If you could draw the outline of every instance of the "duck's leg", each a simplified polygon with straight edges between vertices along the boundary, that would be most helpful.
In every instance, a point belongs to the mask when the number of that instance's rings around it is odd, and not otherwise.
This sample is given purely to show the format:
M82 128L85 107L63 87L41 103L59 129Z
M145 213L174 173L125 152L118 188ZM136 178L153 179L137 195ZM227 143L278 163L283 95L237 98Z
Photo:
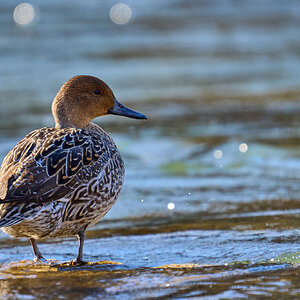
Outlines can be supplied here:
M72 264L82 264L85 262L82 260L83 256L83 247L85 236L85 230L83 230L79 232L77 236L79 244L78 253L78 254L76 259L72 261Z
M35 256L35 260L44 260L46 259L42 256L41 252L40 252L36 242L35 239L31 238L30 239L30 240L33 250Z

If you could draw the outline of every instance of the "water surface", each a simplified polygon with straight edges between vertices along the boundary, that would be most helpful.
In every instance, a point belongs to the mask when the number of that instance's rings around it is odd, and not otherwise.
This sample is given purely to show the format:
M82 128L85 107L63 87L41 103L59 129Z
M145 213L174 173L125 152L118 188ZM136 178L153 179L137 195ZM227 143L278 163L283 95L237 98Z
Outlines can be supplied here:
M146 114L149 120L140 122L111 116L95 120L115 138L126 164L126 180L119 200L103 220L88 231L83 256L90 264L72 267L63 263L76 257L77 241L73 238L40 241L40 249L50 264L33 264L29 241L13 239L0 233L0 296L10 299L60 298L69 299L150 299L157 297L173 299L237 299L258 297L295 298L299 294L300 222L299 189L300 171L300 70L299 66L300 44L300 4L296 1L167 1L126 1L132 9L133 20L122 26L112 23L108 13L113 3L109 1L32 1L38 14L33 25L21 27L14 24L12 14L16 1L5 1L0 3L0 154L1 160L16 142L32 129L54 124L49 110L51 102L62 83L76 74L96 75L109 83L119 101ZM243 153L238 149L241 143L248 144L248 151ZM220 149L224 156L217 160L213 153ZM168 203L174 203L174 210L168 209Z

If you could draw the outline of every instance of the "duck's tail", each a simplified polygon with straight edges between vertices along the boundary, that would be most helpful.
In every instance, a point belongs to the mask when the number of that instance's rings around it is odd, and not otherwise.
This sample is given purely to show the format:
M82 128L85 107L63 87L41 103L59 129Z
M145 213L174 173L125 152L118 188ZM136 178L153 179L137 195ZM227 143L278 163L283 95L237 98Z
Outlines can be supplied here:
M3 227L8 227L19 223L24 220L24 218L20 212L20 208L22 208L18 205L9 204L7 203L18 202L20 201L9 201L13 199L3 199L5 200L0 200L0 204L7 204L5 205L1 205L0 208L0 228ZM24 203L24 202L25 201L21 202Z
M1 219L0 222L0 228L3 227L7 227L18 224L19 223L22 221L23 221L23 219L18 217L13 217L9 219L5 218Z

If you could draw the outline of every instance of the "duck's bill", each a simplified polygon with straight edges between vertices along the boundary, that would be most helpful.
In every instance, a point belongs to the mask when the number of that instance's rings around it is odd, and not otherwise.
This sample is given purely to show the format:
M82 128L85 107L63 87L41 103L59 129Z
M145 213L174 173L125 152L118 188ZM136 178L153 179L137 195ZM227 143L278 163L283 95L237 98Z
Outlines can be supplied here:
M136 119L146 119L148 118L144 115L140 113L130 109L126 107L120 103L115 99L114 102L114 107L108 110L108 113L111 114L123 116Z

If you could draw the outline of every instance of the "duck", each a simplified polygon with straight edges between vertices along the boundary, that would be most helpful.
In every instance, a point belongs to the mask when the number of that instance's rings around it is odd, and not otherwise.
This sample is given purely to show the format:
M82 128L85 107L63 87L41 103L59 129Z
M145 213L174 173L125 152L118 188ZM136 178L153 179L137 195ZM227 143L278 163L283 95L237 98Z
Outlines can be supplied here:
M117 201L123 184L125 171L123 161L119 151L113 139L99 126L91 121L97 117L108 115L114 115L146 120L146 116L125 106L117 101L110 87L103 81L96 77L85 75L78 75L68 80L61 88L52 102L52 112L56 127L45 127L34 130L25 136L5 157L0 168L0 227L2 231L16 238L28 238L32 247L35 261L45 260L38 247L37 240L42 239L77 236L78 240L78 251L77 258L71 262L76 265L83 263L83 246L86 230L100 221Z

